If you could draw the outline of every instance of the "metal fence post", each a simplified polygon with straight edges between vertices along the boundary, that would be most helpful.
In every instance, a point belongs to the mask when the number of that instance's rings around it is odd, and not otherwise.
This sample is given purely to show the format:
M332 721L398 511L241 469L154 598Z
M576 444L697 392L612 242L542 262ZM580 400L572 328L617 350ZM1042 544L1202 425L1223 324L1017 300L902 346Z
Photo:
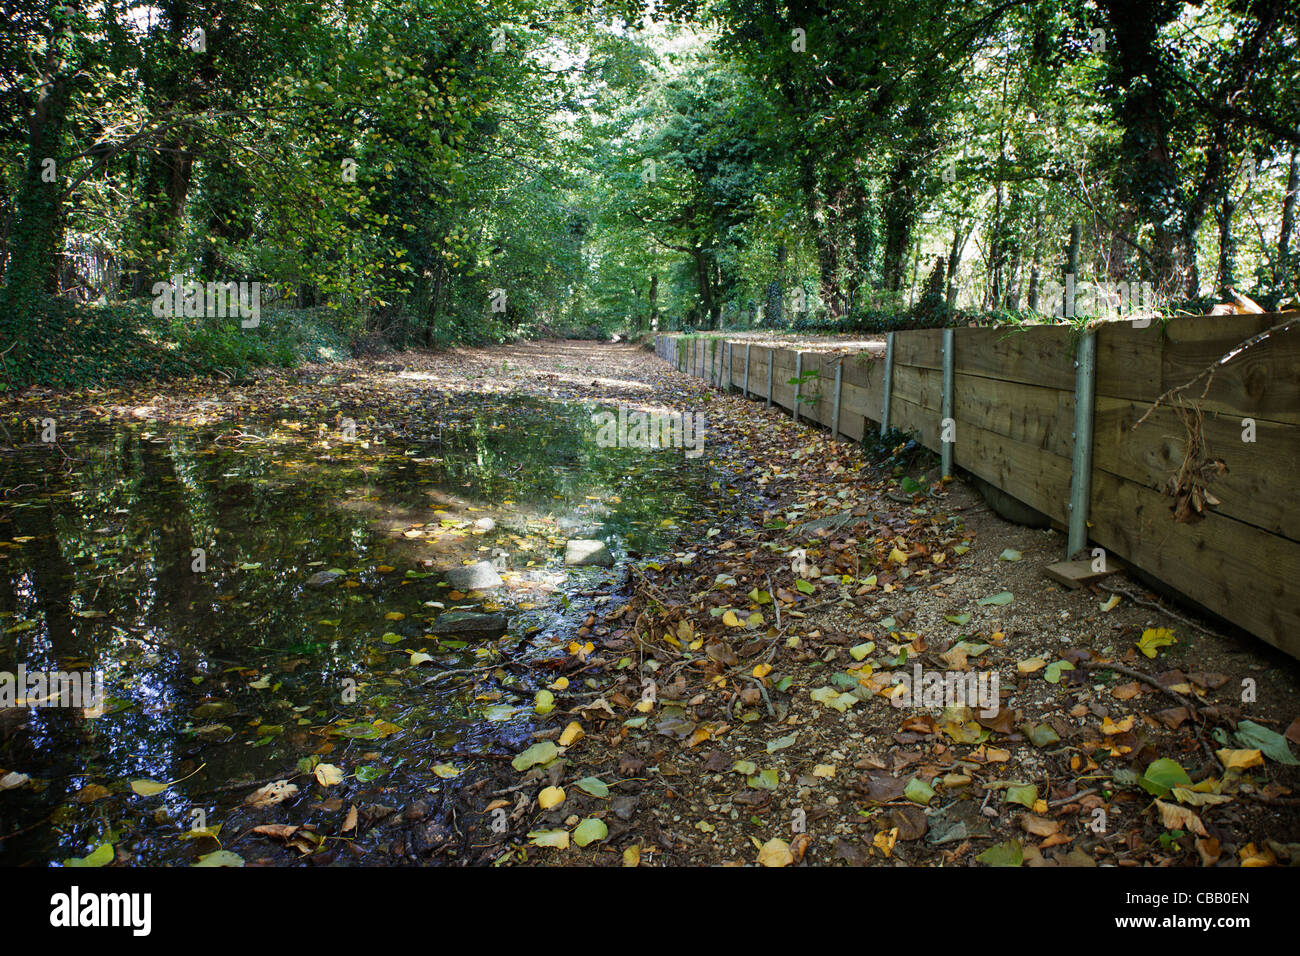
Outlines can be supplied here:
M796 350L796 360L794 380L794 394L792 404L792 420L797 422L799 418L799 402L801 387L800 379L802 372L802 363L803 353Z
M836 367L831 432L833 440L837 440L839 436L842 378L842 367L843 359L841 355L837 360Z
M769 347L769 354L767 370L767 380L766 407L770 409L772 404L773 386L773 378L774 350Z
M894 332L889 332L886 336L886 349L885 364L883 374L883 398L880 431L880 435L884 436L888 431L890 426L890 412L892 393L892 377L894 354Z
M952 475L955 433L949 440L944 438L951 427L955 428L953 417L954 363L954 349L955 341L953 328L944 328L942 337L943 349L942 368L943 368L940 433L942 477L948 477Z
M1087 523L1090 504L1090 485L1092 462L1092 446L1094 419L1096 353L1096 335L1091 331L1083 334L1079 341L1076 354L1075 405L1071 483L1068 510L1068 523L1067 560L1087 546Z

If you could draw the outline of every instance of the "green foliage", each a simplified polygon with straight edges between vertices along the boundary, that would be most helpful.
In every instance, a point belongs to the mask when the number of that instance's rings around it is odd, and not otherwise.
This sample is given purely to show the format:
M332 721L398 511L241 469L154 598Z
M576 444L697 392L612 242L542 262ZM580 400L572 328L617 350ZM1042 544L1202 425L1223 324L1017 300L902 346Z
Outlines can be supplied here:
M117 311L175 274L204 281L258 281L271 302L355 316L364 341L402 347L501 342L520 335L644 336L653 329L775 328L866 332L954 323L1039 321L1043 288L1072 269L1079 283L1151 282L1162 307L1203 311L1230 284L1268 306L1296 290L1300 252L1293 241L1299 141L1300 18L1267 5L1052 1L1026 5L977 0L776 5L739 0L667 2L652 16L632 1L559 7L537 0L408 0L334 7L291 2L225 5L193 4L161 4L146 18L128 5L17 4L0 48L8 95L0 96L0 221L6 222L0 348L25 374L60 376L58 360L35 353L67 332L70 314L38 302L52 293ZM281 344L209 327L158 334L235 368L305 353L300 331L269 331ZM160 346L141 331L129 365L188 368L190 356L149 358ZM205 47L190 48L191 33L207 26Z
M236 378L259 366L291 367L305 361L330 361L348 357L359 320L327 309L297 310L266 310L255 328L243 328L238 318L192 320L156 319L147 305L82 306L49 296L37 296L27 309L41 335L20 352L16 348L5 357L3 388L12 389L35 383L63 387L110 385L191 375L222 375Z

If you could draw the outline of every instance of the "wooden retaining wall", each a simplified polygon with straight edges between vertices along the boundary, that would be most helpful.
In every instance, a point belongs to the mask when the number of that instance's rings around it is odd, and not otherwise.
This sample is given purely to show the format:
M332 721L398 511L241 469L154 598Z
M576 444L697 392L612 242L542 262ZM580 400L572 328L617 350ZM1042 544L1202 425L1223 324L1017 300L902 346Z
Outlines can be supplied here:
M1175 408L1162 403L1136 430L1133 426L1163 392L1191 380L1249 338L1283 321L1277 314L1178 318L1141 328L1130 322L1104 323L1096 332L1092 431L1078 450L1075 441L1078 335L1066 327L970 328L952 330L952 461L1064 524L1070 521L1074 455L1083 454L1090 487L1075 494L1087 514L1086 538L1294 657L1300 658L1300 438L1300 328L1293 326L1238 354L1181 394L1188 403L1201 402L1205 452L1228 466L1208 487L1220 504L1207 507L1201 521L1176 523L1165 487L1184 459L1189 436ZM885 415L885 354L776 350L719 338L660 335L655 352L680 369L789 411L830 429L858 441ZM893 332L889 424L916 434L922 445L940 451L944 381L943 330ZM798 389L805 401L795 402L796 369L806 377ZM1247 418L1253 422L1254 441L1247 441Z

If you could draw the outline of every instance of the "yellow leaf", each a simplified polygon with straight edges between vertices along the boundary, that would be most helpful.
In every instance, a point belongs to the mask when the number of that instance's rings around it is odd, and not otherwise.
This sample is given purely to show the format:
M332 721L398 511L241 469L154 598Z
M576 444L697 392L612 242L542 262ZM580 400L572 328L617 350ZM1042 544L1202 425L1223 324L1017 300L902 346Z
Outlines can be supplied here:
M625 867L635 867L639 865L641 857L641 851L639 845L633 844L624 850L622 856L622 865Z
M788 844L779 838L773 838L761 847L758 854L757 862L764 867L784 867L793 864L793 855Z
M896 826L888 831L881 831L876 834L873 840L873 844L876 848L881 850L885 857L891 857L898 835L899 831Z
M326 763L321 763L316 766L313 772L316 779L321 785L326 787L338 784L343 780L344 775L341 769L335 765Z
M564 802L566 798L566 794L563 788L554 786L550 786L543 789L538 796L538 803L541 809L548 810Z
M739 627L743 626L743 622L739 618L734 611L728 610L723 614L723 622L726 626L733 627Z
M1102 730L1103 734L1108 736L1127 732L1133 729L1134 723L1134 718L1132 714L1116 722L1107 717L1103 719Z
M453 766L444 763L435 765L431 768L433 773L439 777L445 779L450 779L460 775L461 771Z
M569 834L567 830L560 829L545 831L532 831L528 835L532 844L539 847L551 847L562 850L569 848Z
M1264 765L1264 761L1261 751L1249 749L1236 750L1228 749L1222 749L1215 752L1225 769L1247 769L1251 767Z
M767 663L762 663L755 666L752 672L753 676L761 680L771 673L773 669L772 665Z
M566 747L570 746L585 736L585 733L581 725L578 721L572 721L566 727L559 739L559 746Z
M1144 631L1140 639L1135 646L1146 656L1153 659L1157 656L1158 648L1174 644L1177 640L1172 630L1168 628L1151 628Z
M1266 845L1258 849L1252 841L1238 851L1242 867L1262 867L1273 866L1277 865L1277 859L1271 848Z

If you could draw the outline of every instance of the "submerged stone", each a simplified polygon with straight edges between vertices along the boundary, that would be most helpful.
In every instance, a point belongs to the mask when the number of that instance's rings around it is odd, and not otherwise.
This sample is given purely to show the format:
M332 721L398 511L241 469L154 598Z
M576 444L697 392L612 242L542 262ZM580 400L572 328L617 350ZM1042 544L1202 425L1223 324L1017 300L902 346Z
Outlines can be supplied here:
M480 561L471 565L453 568L445 572L445 579L450 587L460 591L479 590L494 588L502 585L503 581L496 569L489 561Z
M312 575L306 582L309 587L318 588L326 587L345 576L335 571L323 570Z
M432 632L439 635L452 634L476 634L483 635L504 633L507 629L507 620L504 614L453 610L442 614L432 623Z
M567 542L564 563L569 566L581 566L590 565L608 567L613 565L613 557L603 541L591 539L572 539Z

